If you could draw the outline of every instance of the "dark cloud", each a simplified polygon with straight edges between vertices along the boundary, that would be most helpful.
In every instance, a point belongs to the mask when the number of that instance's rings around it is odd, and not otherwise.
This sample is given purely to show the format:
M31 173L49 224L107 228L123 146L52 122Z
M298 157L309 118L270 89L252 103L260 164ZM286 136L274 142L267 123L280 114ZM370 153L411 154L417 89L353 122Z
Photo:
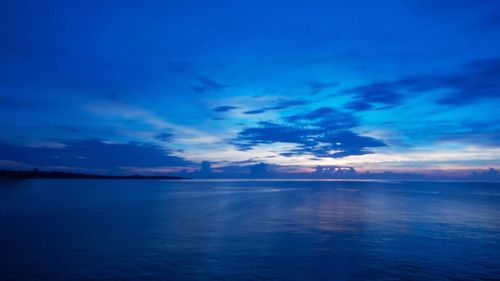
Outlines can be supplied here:
M288 157L298 155L302 155L306 153L314 155L316 157L322 157L341 158L354 155L361 155L374 153L366 148L377 147L382 147L386 146L383 142L374 138L359 135L351 131L343 130L345 131L329 132L322 132L313 139L317 142L313 145L307 144L302 144L296 149L281 154Z
M278 110L285 109L296 106L304 105L308 104L308 102L304 100L287 100L283 101L279 101L276 105L266 108L266 110Z
M495 147L500 146L500 122L499 118L492 118L491 120L478 122L476 121L452 122L439 128L434 128L433 131L438 132L432 136L435 140L442 141L450 141L468 143L476 145Z
M212 109L213 111L218 112L225 112L230 111L234 109L236 109L239 107L232 106L226 105L228 106L219 106Z
M270 166L268 164L264 163L260 163L249 166L250 172L253 175L262 175L271 172L270 170Z
M451 93L439 100L439 103L454 105L460 105L480 100L491 99L496 99L500 98L500 58L496 58L492 59L488 59L480 60L464 65L459 73L438 78L438 84L443 88L449 88L453 89Z
M218 82L217 82L210 78L205 76L200 76L199 78L198 76L198 81L199 85L195 86L192 87L192 90L198 93L202 94L210 92L213 92L220 91L228 87L224 85Z
M237 177L260 177L274 175L275 169L281 167L276 165L263 163L258 161L249 160L243 161L232 162L228 165L224 165L215 167L211 167L211 173L203 173L197 172L192 175L194 177L222 177L226 178ZM187 175L191 176L191 174Z
M317 157L326 157L339 158L354 155L361 155L371 153L367 148L386 146L383 142L374 138L360 135L349 130L356 126L357 122L353 116L347 113L340 112L332 108L324 107L308 113L294 115L284 118L281 123L271 122L259 122L257 127L246 128L239 133L235 141L235 145L241 150L248 150L259 144L269 144L279 142L297 144L298 148L280 153L284 156L290 156L307 154L311 154Z
M335 87L339 84L336 82L325 82L317 81L311 80L313 81L307 81L306 83L310 89L310 93L311 95L315 95L326 89Z
M155 140L156 139L163 142L171 142L174 136L174 134L169 132L163 132L165 133L161 133L155 136Z
M317 133L317 130L299 127L292 124L278 124L270 122L259 122L260 127L247 128L241 131L238 135L237 142L236 143L239 148L243 150L249 149L258 144L267 144L279 142L288 143L294 143L314 145L315 143L313 135Z
M256 109L258 110L253 110L242 112L245 114L249 115L258 114L266 112L266 109Z
M469 177L473 179L488 180L497 180L497 182L500 178L500 174L496 169L489 167L488 170L482 171L474 171Z
M171 151L166 150L154 145L134 142L122 144L114 143L107 143L100 140L80 140L64 142L61 147L31 147L18 145L14 144L0 143L0 154L2 160L6 160L24 163L28 165L41 168L48 167L69 167L91 169L99 169L111 172L119 171L121 167L131 166L136 167L169 166L184 166L193 164L179 157L171 155Z
M354 101L347 103L345 106L345 108L356 111L361 111L368 110L372 108L372 105L369 103L361 101Z
M375 83L373 84L365 85L354 88L349 91L350 93L354 93L354 99L353 103L362 103L372 105L382 105L391 107L399 104L399 102L403 99L404 95L399 89L397 84L391 83Z
M296 106L305 105L309 103L308 101L302 100L279 100L281 101L276 101L274 105L267 106L262 108L243 112L244 114L248 114L249 115L263 113L267 111L287 109Z
M341 112L333 108L327 107L321 107L311 112L303 114L298 114L290 116L286 118L288 121L297 125L311 125L322 128L331 130L348 129L352 128L357 126L357 122L355 118L350 114L345 112Z
M493 58L474 61L463 65L454 71L443 74L438 74L420 75L388 82L381 82L364 85L349 89L342 93L353 94L353 101L347 104L346 108L360 111L370 109L375 106L379 106L384 109L393 107L402 103L404 99L417 95L424 92L441 90L447 92L435 101L440 104L457 106L484 100L500 98L500 58Z
M358 135L359 134L345 130L332 133L328 132L318 139L322 143L328 144L312 150L314 155L319 156L338 158L354 155L360 155L373 153L365 148L373 147L382 147L386 146L383 142L377 139L370 137Z

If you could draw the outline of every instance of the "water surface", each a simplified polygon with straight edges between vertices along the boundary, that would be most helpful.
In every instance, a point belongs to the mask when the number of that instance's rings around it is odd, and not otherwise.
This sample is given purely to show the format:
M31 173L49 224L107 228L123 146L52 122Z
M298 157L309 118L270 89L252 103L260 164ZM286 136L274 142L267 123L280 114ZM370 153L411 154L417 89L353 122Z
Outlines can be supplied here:
M0 182L0 280L337 280L500 280L500 185L496 183L440 182L396 182L288 181L172 181L78 180L26 180Z

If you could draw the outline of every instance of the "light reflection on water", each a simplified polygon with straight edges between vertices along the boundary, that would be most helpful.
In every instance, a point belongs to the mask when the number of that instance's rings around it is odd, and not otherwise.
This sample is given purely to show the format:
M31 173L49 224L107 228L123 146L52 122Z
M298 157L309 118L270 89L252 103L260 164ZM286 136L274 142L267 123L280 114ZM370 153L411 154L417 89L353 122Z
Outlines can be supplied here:
M147 181L78 180L32 180L20 182L0 182L0 280L56 280L79 279L112 280L403 280L445 280L449 279L488 280L500 279L500 188L498 183L350 181Z

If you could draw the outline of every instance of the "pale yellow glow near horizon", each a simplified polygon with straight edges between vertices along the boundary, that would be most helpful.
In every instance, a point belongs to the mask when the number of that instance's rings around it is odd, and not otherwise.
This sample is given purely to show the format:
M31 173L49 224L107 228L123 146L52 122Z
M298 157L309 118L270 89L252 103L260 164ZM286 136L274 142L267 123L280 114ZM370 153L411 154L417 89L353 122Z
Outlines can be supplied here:
M219 151L212 151L208 153L201 151L192 151L179 153L184 157L193 161L203 161L205 160L214 162L225 161L234 162L252 159L256 162L270 163L285 166L298 166L313 167L318 165L333 166L351 166L365 170L417 170L434 169L455 170L479 168L483 168L489 166L498 166L500 163L500 148L483 147L475 146L464 146L459 149L452 149L443 147L429 146L425 146L417 148L409 149L403 151L386 148L373 149L374 153L370 154L351 156L340 158L318 158L321 160L311 160L311 158L316 158L312 155L305 155L286 157L279 154L282 151L287 151L297 146L291 144L276 143L272 144L265 144L259 145L248 151L238 151L234 147L228 146L224 149ZM491 165L483 165L475 164L474 161L487 161ZM467 165L467 161L472 162Z

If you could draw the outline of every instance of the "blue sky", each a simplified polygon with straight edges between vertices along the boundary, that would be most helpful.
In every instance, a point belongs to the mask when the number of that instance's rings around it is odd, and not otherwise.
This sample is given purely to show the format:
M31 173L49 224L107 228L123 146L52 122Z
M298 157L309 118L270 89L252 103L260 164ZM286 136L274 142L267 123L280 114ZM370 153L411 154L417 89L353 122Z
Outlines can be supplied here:
M500 105L500 4L495 1L457 1L1 1L0 11L0 166L7 168L38 168L109 173L152 172L172 173L184 169L194 169L203 161L211 161L213 167L236 167L264 162L285 169L305 171L319 165L352 166L359 170L429 172L444 171L466 171L500 166L500 116L497 109Z

